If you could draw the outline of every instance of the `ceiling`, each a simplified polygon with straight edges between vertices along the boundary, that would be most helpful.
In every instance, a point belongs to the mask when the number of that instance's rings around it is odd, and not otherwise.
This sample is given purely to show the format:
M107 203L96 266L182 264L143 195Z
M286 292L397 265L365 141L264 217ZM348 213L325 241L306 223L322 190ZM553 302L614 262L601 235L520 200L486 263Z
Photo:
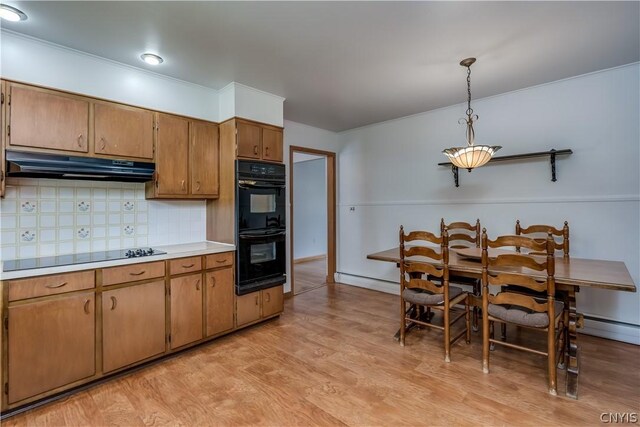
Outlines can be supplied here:
M293 156L293 162L296 163L313 160L322 159L325 157L323 156L305 153L294 151Z
M155 51L165 58L165 62L153 71L216 89L234 81L285 97L285 118L329 130L340 131L459 103L466 100L465 70L457 64L465 57L474 56L479 60L473 67L472 88L474 98L489 96L640 60L640 2L630 2L98 2L18 1L6 0L29 15L29 20L18 23L2 23L5 28L134 66L151 68L138 59L143 51Z

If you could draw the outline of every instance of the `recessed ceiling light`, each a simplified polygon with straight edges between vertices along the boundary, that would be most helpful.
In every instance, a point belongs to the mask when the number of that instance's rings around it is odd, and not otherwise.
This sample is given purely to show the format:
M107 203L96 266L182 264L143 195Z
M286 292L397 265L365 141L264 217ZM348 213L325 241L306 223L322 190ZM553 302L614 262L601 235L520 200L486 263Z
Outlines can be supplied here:
M141 55L141 59L148 64L153 65L158 65L162 63L164 59L157 55L150 53L145 53Z
M13 7L9 6L5 4L0 4L0 18L13 22L22 21L27 20L27 15L23 12Z

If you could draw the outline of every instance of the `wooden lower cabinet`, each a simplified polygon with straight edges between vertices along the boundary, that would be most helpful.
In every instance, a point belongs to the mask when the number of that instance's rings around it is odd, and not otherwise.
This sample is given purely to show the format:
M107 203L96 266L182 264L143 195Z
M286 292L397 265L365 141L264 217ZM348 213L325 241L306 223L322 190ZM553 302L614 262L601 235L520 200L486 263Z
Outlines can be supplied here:
M64 297L12 306L8 308L8 403L11 404L95 375L95 293L92 291Z
M206 337L232 329L234 325L234 277L232 268L225 268L205 273L205 285L206 289L205 296L206 322Z
M164 280L158 280L150 283L135 285L102 292L103 362L103 372L109 372L165 352L165 285Z
M190 275L174 278L172 278L170 283L171 305L171 336L170 341L172 350L203 338L203 308L202 273L198 273Z
M284 298L282 285L274 287L237 297L236 302L236 328L252 322L275 315L283 311L283 306Z
M276 287L265 289L261 291L262 303L262 317L268 317L275 314L282 312L284 308L284 301L283 286L281 285Z
M260 291L259 291L236 297L236 326L238 327L255 321L260 319Z

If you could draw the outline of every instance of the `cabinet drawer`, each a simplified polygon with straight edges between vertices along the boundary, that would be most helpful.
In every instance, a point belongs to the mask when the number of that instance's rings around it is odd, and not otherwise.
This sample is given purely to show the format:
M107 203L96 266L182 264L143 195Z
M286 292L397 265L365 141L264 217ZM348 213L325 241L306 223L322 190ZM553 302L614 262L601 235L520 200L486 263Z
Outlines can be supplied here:
M74 291L94 288L95 284L95 277L94 270L89 270L80 272L22 279L8 281L9 295L9 301L13 301Z
M170 262L170 274L173 275L185 273L189 272L200 271L202 268L202 259L199 255L195 257L191 257L172 260Z
M165 275L165 268L164 261L159 261L157 262L136 264L119 267L115 267L107 268L102 270L102 282L104 286L112 285L116 284L161 277Z
M234 252L225 252L223 253L211 254L206 256L206 268L208 269L220 267L233 265L234 256Z

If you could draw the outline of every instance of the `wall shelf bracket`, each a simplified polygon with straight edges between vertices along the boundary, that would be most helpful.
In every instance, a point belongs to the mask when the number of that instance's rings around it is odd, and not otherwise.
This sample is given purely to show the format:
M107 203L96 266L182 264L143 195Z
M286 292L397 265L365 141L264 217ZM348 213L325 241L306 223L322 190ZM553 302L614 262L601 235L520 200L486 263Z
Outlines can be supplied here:
M495 157L490 160L487 164L502 161L526 159L531 158L544 157L548 156L551 168L551 182L557 182L556 169L556 157L559 155L569 155L574 152L570 149L566 149L558 150L552 149L548 151L527 153ZM459 188L459 168L450 162L442 162L437 164L440 166L451 166L454 179L455 186Z

